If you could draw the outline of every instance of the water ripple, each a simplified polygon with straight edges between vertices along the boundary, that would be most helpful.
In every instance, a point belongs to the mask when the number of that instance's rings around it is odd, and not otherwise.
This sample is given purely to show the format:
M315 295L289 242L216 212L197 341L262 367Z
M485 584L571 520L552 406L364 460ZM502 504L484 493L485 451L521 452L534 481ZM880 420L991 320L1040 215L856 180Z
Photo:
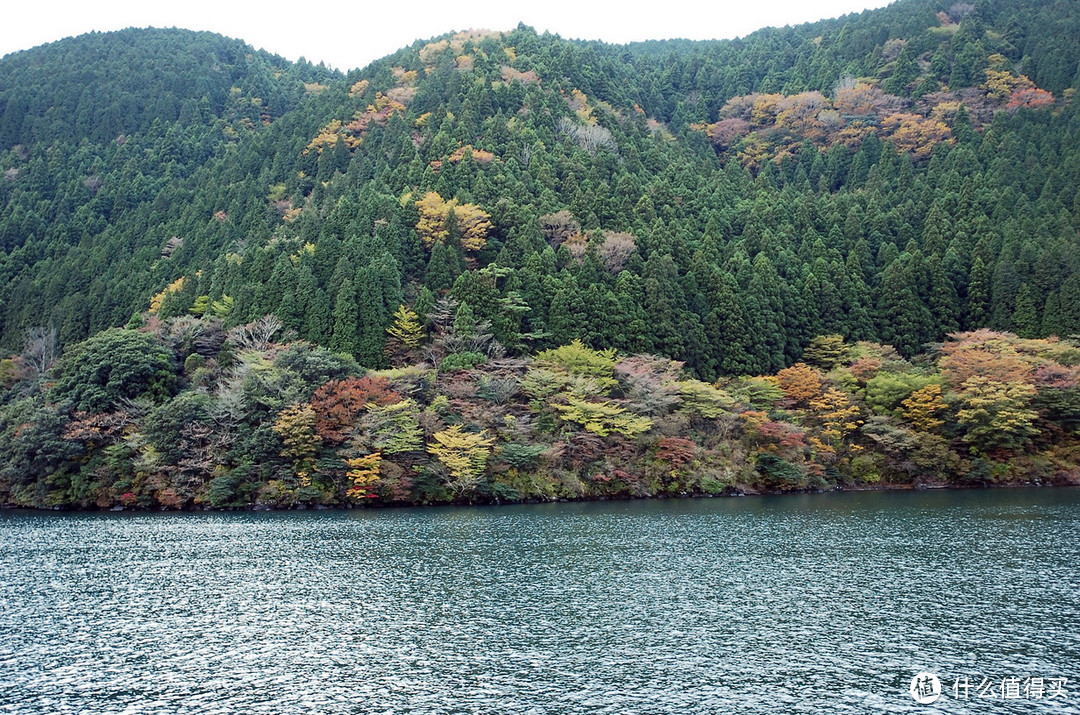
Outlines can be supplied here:
M988 492L821 495L759 499L571 504L493 508L263 514L2 514L0 526L0 713L447 713L857 713L912 712L1077 713L1080 700L1080 490L1003 490ZM956 677L1069 677L1069 700L956 700L950 693L934 707L918 706L906 692L910 677L921 670L938 673L948 689Z

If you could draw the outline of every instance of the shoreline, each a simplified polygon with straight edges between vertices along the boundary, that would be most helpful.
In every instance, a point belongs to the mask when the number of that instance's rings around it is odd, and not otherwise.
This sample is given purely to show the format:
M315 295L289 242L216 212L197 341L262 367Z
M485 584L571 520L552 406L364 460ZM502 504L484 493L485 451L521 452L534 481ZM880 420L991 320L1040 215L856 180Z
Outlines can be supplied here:
M83 507L31 507L6 504L0 505L0 512L68 513L144 513L167 514L227 512L275 512L385 510L417 508L472 507L494 507L526 505L664 500L689 500L787 496L834 493L877 492L957 491L1036 488L1041 489L1080 488L1080 483L1063 478L1052 482L1037 481L974 485L963 485L942 483L914 484L864 485L848 487L838 486L830 489L748 490L717 493L692 493L643 496L602 496L587 498L534 499L514 501L499 500L457 501L433 503L368 503L364 505L318 504L284 506L256 505L229 507L194 506L189 508L161 508L116 506L95 508Z

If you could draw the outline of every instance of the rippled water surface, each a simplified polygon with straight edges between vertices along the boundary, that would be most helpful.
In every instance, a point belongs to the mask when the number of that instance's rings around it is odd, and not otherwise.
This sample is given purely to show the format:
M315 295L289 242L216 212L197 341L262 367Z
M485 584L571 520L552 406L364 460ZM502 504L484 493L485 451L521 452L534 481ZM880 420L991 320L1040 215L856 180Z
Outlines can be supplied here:
M1080 712L1080 489L1023 490L826 494L789 497L340 512L175 514L0 514L0 713L679 713ZM1067 678L1063 698L978 699L975 685L1008 677ZM934 705L918 705L907 692L911 677L922 670L938 674L947 693ZM973 686L966 700L952 685L962 676Z

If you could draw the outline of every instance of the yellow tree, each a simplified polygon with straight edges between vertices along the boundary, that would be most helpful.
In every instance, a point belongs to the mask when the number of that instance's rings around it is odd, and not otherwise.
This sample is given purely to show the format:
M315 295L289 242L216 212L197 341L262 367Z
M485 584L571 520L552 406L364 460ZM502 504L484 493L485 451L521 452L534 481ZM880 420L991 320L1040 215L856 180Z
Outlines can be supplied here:
M944 421L937 416L946 410L947 406L942 397L942 387L937 384L930 384L915 391L906 399L901 402L903 415L916 429L926 432L932 432L944 425Z
M814 369L803 363L797 363L789 367L781 370L776 375L780 387L788 399L797 404L805 404L822 393L822 382L820 374Z
M460 203L455 199L445 200L437 192L429 192L416 202L419 214L419 219L416 225L417 232L426 246L430 248L436 243L445 242L451 238L452 229L457 233L459 242L464 251L480 251L486 244L487 233L491 229L490 216L477 205L468 203Z
M378 496L372 491L379 481L382 456L379 451L374 453L354 458L347 459L346 463L349 468L347 476L351 481L351 485L345 496L355 499L374 498Z
M910 152L915 160L928 159L937 143L954 143L949 127L943 122L909 113L896 113L885 118L880 124L887 137L891 139L898 150Z
M776 93L770 94L753 94L748 96L752 100L751 117L751 121L762 126L774 124L777 116L780 111L781 103L785 98L783 94Z
M486 436L486 432L476 433L465 433L460 425L454 425L433 435L434 442L428 444L428 452L437 458L447 470L449 477L447 485L459 494L474 489L481 481L495 438Z
M454 206L452 210L458 224L461 246L467 251L479 251L485 247L487 232L491 229L490 216L477 205L466 203Z
M842 83L836 88L833 106L840 114L858 117L871 117L893 112L900 104L901 100L897 97L889 95L876 86L852 81L848 83Z
M536 355L534 362L538 367L552 369L577 375L595 378L605 387L611 387L617 384L613 377L616 360L616 353L615 349L601 350L594 350L585 346L580 340L575 340L569 344L543 351Z
M399 305L393 316L393 324L386 330L390 335L398 340L406 348L411 350L418 347L424 336L422 327L419 321L419 316L410 308L404 305Z
M1031 385L1022 383L1004 383L982 376L972 376L961 385L960 395L962 408L957 412L957 420L968 429L962 438L977 448L988 450L998 448L1013 449L1025 446L1038 431L1034 424L1039 414L1029 406L1037 390Z
M168 285L165 289L151 297L149 312L156 314L160 309L165 297L169 294L181 291L183 289L185 281L184 277L180 277Z
M990 65L985 71L986 81L981 87L987 91L987 95L992 99L1003 100L1008 98L1015 92L1035 88L1035 84L1027 77L1023 75L1018 76L1013 73L1007 59L1002 54L992 54L987 59Z
M824 95L817 91L811 91L786 97L778 103L779 111L776 117L776 126L805 138L816 140L822 138L824 131L824 125L818 116L830 106Z
M418 315L410 308L404 305L399 305L393 316L393 322L386 330L390 337L385 351L395 357L402 356L408 357L418 348L424 337L424 330L420 323Z
M310 484L310 476L315 470L315 456L321 440L316 430L316 414L310 404L291 405L280 412L272 427L273 431L278 435L284 445L280 454L293 460L295 474L300 478L302 487Z
M567 404L555 404L551 405L560 413L560 419L581 425L586 431L601 436L606 436L613 433L628 437L632 437L652 429L653 421L647 417L640 417L627 414L625 409L608 400L594 401L579 398L571 394L565 394L564 398Z
M419 219L416 225L418 234L426 246L430 248L436 243L445 242L449 235L449 230L446 224L446 219L449 212L446 201L436 192L429 192L415 202L419 213Z
M686 380L675 383L682 403L682 408L689 413L696 414L708 419L716 418L730 411L734 401L728 393L710 384L694 380Z
M810 400L810 406L822 424L821 434L833 448L837 447L845 436L856 430L863 423L859 418L859 408L853 403L845 392L833 387L827 387L821 395Z

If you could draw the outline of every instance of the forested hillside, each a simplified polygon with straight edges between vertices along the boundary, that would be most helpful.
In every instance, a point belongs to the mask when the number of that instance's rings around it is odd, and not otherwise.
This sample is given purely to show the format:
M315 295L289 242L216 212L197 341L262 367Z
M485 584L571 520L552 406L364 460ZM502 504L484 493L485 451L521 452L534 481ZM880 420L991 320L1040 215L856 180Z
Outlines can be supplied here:
M349 76L257 52L239 41L176 29L84 35L0 59L0 344L12 357L1 363L0 488L12 504L95 504L190 505L333 503L372 493L405 501L790 488L888 480L1003 478L1005 460L1038 455L1047 480L1071 475L1076 353L1068 337L1080 332L1080 11L1070 1L901 1L881 10L719 42L652 42L621 46L566 41L522 26L508 32L470 31L422 41ZM978 373L949 367L956 351L1011 365L991 386L966 383ZM700 475L696 482L636 487L659 462ZM814 395L774 377L802 360ZM365 470L383 492L350 483L344 475ZM416 440L386 446L395 430Z

